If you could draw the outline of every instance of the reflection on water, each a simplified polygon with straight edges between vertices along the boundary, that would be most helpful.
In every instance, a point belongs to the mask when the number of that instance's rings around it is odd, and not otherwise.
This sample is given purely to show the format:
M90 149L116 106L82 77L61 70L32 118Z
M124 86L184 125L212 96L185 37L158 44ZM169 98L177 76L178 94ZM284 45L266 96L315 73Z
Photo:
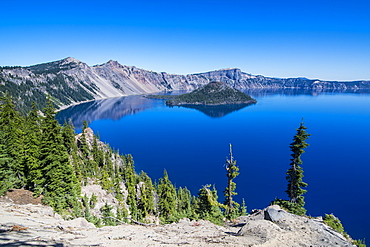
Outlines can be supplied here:
M182 107L193 109L195 109L213 118L216 118L223 117L228 114L242 109L251 104L235 104L233 105L183 105Z
M96 120L107 119L117 120L127 115L132 115L137 113L160 105L164 105L164 100L153 99L149 99L142 96L129 96L125 97L113 98L88 102L70 107L62 111L57 114L57 118L61 124L66 120L71 119L74 126L78 129L82 128L82 122L85 120L90 123ZM333 90L329 91L319 91L296 89L255 89L244 91L253 97L264 97L264 96L277 94L282 95L299 95L306 94L315 96L315 95L331 93L341 93L343 92ZM222 117L228 114L245 108L249 104L239 104L235 105L208 106L204 105L185 105L182 107L195 109L213 118L217 118ZM362 90L354 91L348 91L347 89L346 93L369 93L369 91ZM179 92L175 92L175 94L180 94Z
M58 121L62 123L66 120L71 119L74 126L78 129L82 128L82 123L85 119L89 123L90 123L96 120L108 119L117 120L127 115L132 115L150 108L157 106L162 101L154 101L150 99L145 98L141 96L129 96L125 97L113 98L103 100L99 100L85 103L73 106L66 109L58 113L57 116Z

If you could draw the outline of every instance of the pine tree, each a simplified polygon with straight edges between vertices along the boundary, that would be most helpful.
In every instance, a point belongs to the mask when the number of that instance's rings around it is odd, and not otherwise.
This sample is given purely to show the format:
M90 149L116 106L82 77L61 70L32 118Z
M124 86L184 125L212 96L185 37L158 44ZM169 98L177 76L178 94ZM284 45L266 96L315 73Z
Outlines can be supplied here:
M102 212L103 220L104 225L115 226L116 224L116 220L112 218L115 218L114 215L113 211L112 213L113 208L112 206L106 203L100 210Z
M102 167L104 163L104 152L100 149L99 148L97 138L94 134L92 148L92 152L93 158L98 167Z
M197 204L197 212L196 212L199 216L199 218L211 221L212 222L219 225L223 224L223 215L221 209L223 205L219 203L217 199L218 199L217 192L214 186L212 190L210 188L211 185L207 185L205 186L204 186L199 190Z
M40 165L40 154L41 132L40 121L41 121L36 104L35 102L32 102L32 109L28 114L26 118L25 125L25 136L24 140L25 148L25 160L26 166L25 175L27 179L27 185L28 189L34 190L34 188L37 188L41 182L42 176Z
M307 183L303 182L302 177L303 179L303 170L301 166L302 164L301 155L305 152L304 149L310 145L305 142L309 137L311 135L307 133L303 121L302 121L299 128L298 127L297 132L293 139L293 141L290 146L292 152L291 156L292 156L290 167L287 172L287 176L286 178L288 182L288 187L286 192L288 195L291 203L295 203L303 207L305 203L304 202L304 198L302 195L308 191L302 188L307 187Z
M187 218L194 219L194 215L195 213L191 204L192 197L190 192L186 187L184 188L180 187L177 192L177 206L176 210L177 210L179 216L177 217L182 218Z
M62 127L62 136L64 145L68 153L71 160L70 160L75 172L78 181L82 182L83 180L82 167L84 167L82 158L78 155L78 148L75 139L75 130L72 122L69 118L69 122L65 121Z
M89 159L90 151L86 140L86 136L85 131L88 127L87 123L84 119L83 124L83 126L81 134L80 143L79 147L82 153L84 159L88 160Z
M176 190L174 186L170 180L169 179L168 174L166 170L164 170L164 174L162 178L159 179L159 181L157 191L159 199L158 205L158 209L160 214L160 218L163 223L170 223L176 221Z
M12 173L11 166L11 159L8 154L4 144L4 138L3 140L4 132L0 130L0 196L13 187L14 184L16 179L14 173Z
M148 216L153 215L155 214L154 197L154 189L151 178L145 173L146 172L141 171L139 177L139 181L142 183L140 187L140 196L138 199L138 209L140 217L138 218L143 219L144 219Z
M309 146L306 142L310 135L306 131L307 128L304 126L303 119L298 129L296 129L297 132L293 139L293 142L289 145L292 152L291 156L291 160L290 167L287 172L286 177L288 184L286 192L289 198L289 201L282 200L277 198L273 203L281 206L287 209L292 213L300 215L305 215L306 211L304 207L305 204L303 195L308 191L302 188L307 187L307 183L303 182L303 173L301 155L305 152L304 149Z
M3 131L3 139L7 156L11 159L8 167L10 172L14 175L10 181L14 184L10 187L15 187L19 188L24 186L26 183L26 179L25 175L26 171L24 156L24 143L23 120L19 113L16 109L11 97L7 94L0 98L0 131Z
M247 209L244 198L243 197L242 202L239 212L240 211L239 215L242 216L246 216L247 214Z
M71 120L67 121L69 122L66 121L65 120L62 129L62 131L63 143L67 150L70 155L74 152L77 147L75 143L75 130L73 124Z
M233 200L233 196L238 194L235 191L236 187L236 183L232 180L239 175L239 168L236 164L236 159L235 161L233 156L232 149L232 144L230 144L230 154L229 152L230 157L226 159L226 163L225 165L227 173L226 175L228 179L228 185L225 190L224 192L225 200L224 204L225 206L225 215L228 220L230 220L237 217L239 213L238 213L240 205L234 201Z
M59 212L68 207L74 205L79 205L76 203L77 197L80 193L80 186L75 176L74 170L70 163L68 153L63 144L63 139L61 133L61 127L55 118L55 109L52 102L49 97L47 105L44 111L45 116L42 122L42 139L40 147L40 163L43 176L41 185L38 190L44 193L44 202L54 208L58 212Z
M134 168L134 162L132 157L129 153L128 155L124 157L125 159L124 178L126 187L128 191L126 202L129 206L130 214L132 219L134 220L138 220L138 215L136 189L136 174Z
M114 182L112 177L113 173L113 166L111 158L112 155L111 150L110 150L105 153L105 161L103 165L100 170L100 180L102 188L110 192L113 192L114 186ZM94 166L94 170L98 170L97 163L93 160L89 162Z

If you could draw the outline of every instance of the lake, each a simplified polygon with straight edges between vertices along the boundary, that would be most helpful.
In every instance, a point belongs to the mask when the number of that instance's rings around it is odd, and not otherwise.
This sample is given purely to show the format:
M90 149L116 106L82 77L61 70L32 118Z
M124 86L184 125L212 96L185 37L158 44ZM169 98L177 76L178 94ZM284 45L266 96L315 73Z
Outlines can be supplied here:
M223 202L223 192L227 183L226 173L224 165L229 152L229 143L232 143L234 156L240 169L240 175L235 179L238 195L235 199L240 202L244 197L249 211L256 208L262 209L277 197L287 200L285 175L290 163L290 145L303 116L307 132L313 135L307 140L310 145L302 156L304 175L304 181L308 183L307 192L305 196L307 213L313 217L332 213L341 219L346 231L354 238L370 238L370 178L370 127L370 94L327 92L323 93L292 91L249 91L251 96L257 99L258 103L250 106L220 107L195 109L182 107L166 107L163 100L147 99L141 96L132 96L91 102L71 107L59 113L57 119L71 118L77 130L81 131L82 121L87 120L91 128L100 135L102 141L106 142L121 153L133 155L137 172L144 169L154 181L161 177L165 168L168 172L170 179L177 186L188 187L195 195L203 185L210 184L215 185L219 193L219 201Z

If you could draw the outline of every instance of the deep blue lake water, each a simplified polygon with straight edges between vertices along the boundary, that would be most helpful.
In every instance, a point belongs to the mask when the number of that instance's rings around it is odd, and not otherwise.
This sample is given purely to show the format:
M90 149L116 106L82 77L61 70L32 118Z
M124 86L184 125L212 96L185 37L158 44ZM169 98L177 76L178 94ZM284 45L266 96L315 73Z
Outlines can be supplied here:
M249 92L258 100L257 104L240 109L220 108L193 109L181 107L166 107L163 100L153 100L135 96L91 102L69 108L57 114L59 119L71 118L79 132L83 120L87 120L92 129L100 134L101 140L108 143L121 153L133 155L137 172L144 169L155 181L163 175L163 169L167 169L171 181L177 186L188 187L195 195L204 184L214 184L219 192L221 203L223 199L222 193L227 182L224 164L228 153L229 143L233 144L234 156L240 169L240 175L235 179L238 195L235 199L240 202L244 197L249 211L256 208L265 208L275 197L287 199L285 174L290 162L290 145L303 116L307 130L312 136L307 141L310 145L302 156L304 173L304 181L308 183L308 192L305 196L308 215L318 216L332 213L341 219L346 231L354 238L370 239L370 178L370 94L340 93L323 93Z

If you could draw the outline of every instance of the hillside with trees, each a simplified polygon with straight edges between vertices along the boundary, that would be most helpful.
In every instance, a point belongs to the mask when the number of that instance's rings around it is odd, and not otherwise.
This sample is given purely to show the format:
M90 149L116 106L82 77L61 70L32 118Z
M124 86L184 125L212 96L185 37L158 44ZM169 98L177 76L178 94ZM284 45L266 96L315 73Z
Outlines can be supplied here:
M255 104L257 101L248 95L240 91L229 86L225 83L221 82L212 82L199 89L197 89L189 93L184 94L172 97L172 98L166 101L166 105L172 106L187 105L218 105L241 104L246 105Z
M196 196L192 195L187 188L176 188L170 180L168 174L165 170L163 177L155 184L143 170L139 174L135 171L134 160L130 154L122 155L110 148L108 144L102 143L87 125L85 120L81 134L76 135L71 122L66 122L61 126L55 118L55 109L50 98L41 115L34 103L31 111L25 116L18 112L10 96L6 95L0 99L0 165L0 194L3 195L7 190L20 188L32 191L35 197L42 196L43 203L51 206L57 212L66 218L84 217L89 221L99 226L106 225L115 225L122 221L128 221L148 223L153 222L157 219L162 223L169 223L177 221L182 218L197 219L206 219L217 224L222 224L227 205L218 202L216 188L207 185L202 187ZM83 193L85 187L95 185L113 196L118 203L111 205L107 203L98 210L95 207L96 196L92 194L88 196ZM239 206L232 209L234 217L246 214L246 209ZM235 201L233 205L239 205ZM92 213L98 211L97 215Z

